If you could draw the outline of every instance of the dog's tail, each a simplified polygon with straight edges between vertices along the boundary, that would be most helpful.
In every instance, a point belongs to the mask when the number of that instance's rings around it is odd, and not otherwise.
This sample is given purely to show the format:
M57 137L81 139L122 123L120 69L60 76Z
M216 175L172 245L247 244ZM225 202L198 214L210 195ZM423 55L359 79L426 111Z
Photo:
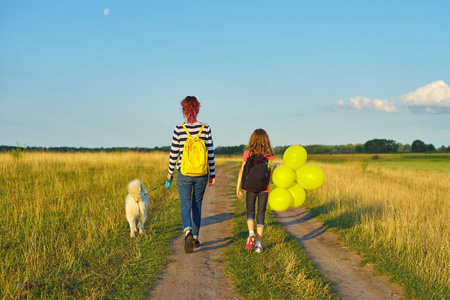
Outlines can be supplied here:
M128 193L132 195L136 201L137 202L141 202L141 194L142 192L146 193L146 191L139 179L135 179L128 184Z

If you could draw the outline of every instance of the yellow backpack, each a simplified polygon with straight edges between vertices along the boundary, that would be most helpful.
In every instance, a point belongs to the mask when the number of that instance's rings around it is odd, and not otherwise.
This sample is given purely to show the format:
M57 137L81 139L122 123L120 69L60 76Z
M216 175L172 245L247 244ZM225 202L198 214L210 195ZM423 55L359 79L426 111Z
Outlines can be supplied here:
M184 124L181 125L187 133L188 137L184 144L182 157L181 162L181 173L186 176L202 176L207 174L208 166L208 153L204 141L200 137L205 124L202 125L199 132L195 138L191 136Z

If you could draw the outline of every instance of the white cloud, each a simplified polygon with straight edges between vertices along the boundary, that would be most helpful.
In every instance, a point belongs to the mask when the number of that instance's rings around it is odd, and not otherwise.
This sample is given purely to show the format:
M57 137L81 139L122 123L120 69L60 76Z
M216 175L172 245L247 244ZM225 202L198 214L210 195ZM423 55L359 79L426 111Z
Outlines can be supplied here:
M416 90L405 95L401 95L400 97L403 102L405 106L409 107L413 112L424 113L450 113L450 88L444 81L440 80L419 88Z
M103 13L106 17L107 16L110 14L110 9L109 8L105 8L103 11Z
M371 99L367 97L358 96L351 98L347 102L343 100L338 101L338 107L349 108L359 110L372 110L384 112L389 112L389 113L398 111L395 105L392 101L390 104L387 100L375 99Z

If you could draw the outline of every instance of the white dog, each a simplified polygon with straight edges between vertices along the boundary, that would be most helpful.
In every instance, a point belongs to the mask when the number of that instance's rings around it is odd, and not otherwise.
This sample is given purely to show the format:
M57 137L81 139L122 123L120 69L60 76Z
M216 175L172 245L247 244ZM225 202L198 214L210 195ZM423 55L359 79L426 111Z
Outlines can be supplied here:
M147 211L149 204L149 200L147 196L147 191L140 180L136 179L128 183L128 194L126 198L125 205L126 216L130 226L130 237L134 237L137 230L136 224L138 226L139 234L144 234L144 225L146 221L147 217Z

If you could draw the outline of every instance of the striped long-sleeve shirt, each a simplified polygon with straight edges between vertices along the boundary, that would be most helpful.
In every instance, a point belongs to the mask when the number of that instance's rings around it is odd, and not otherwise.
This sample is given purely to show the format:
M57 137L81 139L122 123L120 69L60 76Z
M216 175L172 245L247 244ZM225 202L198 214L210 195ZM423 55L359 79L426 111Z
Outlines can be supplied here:
M169 166L168 173L173 174L175 168L180 169L183 152L184 142L187 140L188 136L181 124L175 126L173 134L172 142L170 152L169 162ZM215 178L215 164L213 144L212 134L209 125L205 124L205 126L201 133L200 137L205 143L206 148L208 152L208 162L209 168L210 178ZM192 137L196 137L202 125L199 121L192 124L185 123L185 125Z

